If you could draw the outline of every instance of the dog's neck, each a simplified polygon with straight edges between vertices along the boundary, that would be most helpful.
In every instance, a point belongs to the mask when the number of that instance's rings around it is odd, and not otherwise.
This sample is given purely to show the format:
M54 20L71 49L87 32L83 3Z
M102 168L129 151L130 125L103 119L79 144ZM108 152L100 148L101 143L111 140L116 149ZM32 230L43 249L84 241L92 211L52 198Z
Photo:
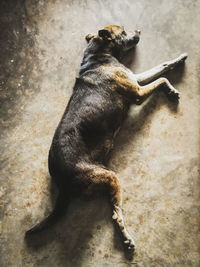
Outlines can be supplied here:
M101 41L99 40L92 40L89 44L84 53L83 59L81 65L79 75L81 75L87 71L97 68L101 65L112 64L119 64L119 62L116 57L114 57L110 48Z

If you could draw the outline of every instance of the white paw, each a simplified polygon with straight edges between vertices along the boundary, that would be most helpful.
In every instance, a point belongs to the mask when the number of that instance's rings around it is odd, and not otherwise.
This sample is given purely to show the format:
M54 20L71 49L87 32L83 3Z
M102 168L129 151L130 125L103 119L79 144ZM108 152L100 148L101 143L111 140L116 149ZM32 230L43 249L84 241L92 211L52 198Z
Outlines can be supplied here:
M175 98L173 99L179 100L180 98L180 92L174 88L170 90L168 94L169 96Z
M128 251L133 253L135 249L135 245L133 240L129 238L130 239L125 240L124 243L128 250Z
M188 55L186 54L188 53L184 53L180 55L180 61L185 61Z
M118 215L114 210L112 218L113 220L117 220L118 216Z

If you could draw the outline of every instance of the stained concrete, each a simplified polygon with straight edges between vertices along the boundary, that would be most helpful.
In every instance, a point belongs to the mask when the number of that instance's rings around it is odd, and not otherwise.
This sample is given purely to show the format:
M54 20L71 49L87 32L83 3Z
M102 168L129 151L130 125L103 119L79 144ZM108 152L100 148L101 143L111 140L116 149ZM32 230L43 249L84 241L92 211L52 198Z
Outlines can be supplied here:
M111 219L111 211L107 200L102 197L89 202L81 199L73 200L66 215L55 227L29 240L24 241L24 232L49 213L52 208L56 193L55 185L51 184L47 169L47 161L48 151L54 131L69 99L85 45L84 36L110 24L120 24L129 29L141 28L141 40L133 56L134 61L130 68L135 72L141 72L163 61L176 57L183 52L188 52L188 58L184 67L179 67L167 76L174 86L181 91L181 98L178 107L173 104L162 94L156 94L140 107L132 107L128 118L117 139L110 166L118 174L123 190L123 208L125 219L129 231L136 239L136 254L133 260L137 266L200 266L200 236L199 229L200 207L199 154L199 137L200 101L199 97L200 57L199 46L200 0L161 0L88 1L56 0L42 1L26 0L10 1L2 0L0 4L0 46L1 60L0 83L1 103L0 107L1 141L0 220L1 239L0 266L83 266L130 266L131 262L125 257L118 233L114 228Z

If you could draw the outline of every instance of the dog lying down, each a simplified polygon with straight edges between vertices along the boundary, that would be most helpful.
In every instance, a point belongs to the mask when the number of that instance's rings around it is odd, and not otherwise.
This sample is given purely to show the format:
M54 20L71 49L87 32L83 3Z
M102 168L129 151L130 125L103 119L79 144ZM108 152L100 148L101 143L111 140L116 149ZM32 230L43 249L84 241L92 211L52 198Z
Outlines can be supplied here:
M108 159L109 153L113 147L114 139L122 124L127 115L128 110L131 104L140 104L155 90L159 88L163 90L175 100L179 100L179 93L170 83L166 78L156 78L185 60L188 54L183 54L173 60L165 62L150 70L140 74L133 74L131 70L122 65L120 62L130 49L136 46L140 38L140 31L126 32L123 27L115 25L110 25L98 31L98 35L88 34L86 37L87 45L84 54L80 69L79 76L76 80L72 95L62 118L55 132L49 154L48 162L50 175L57 185L59 192L55 206L51 214L43 221L25 233L28 235L39 232L51 225L61 216L65 214L66 209L72 196L81 194L92 195L98 192L106 192L109 198L113 211L113 219L120 230L125 247L133 254L135 245L133 239L129 234L124 223L122 212L122 202L120 184L116 174L105 166Z

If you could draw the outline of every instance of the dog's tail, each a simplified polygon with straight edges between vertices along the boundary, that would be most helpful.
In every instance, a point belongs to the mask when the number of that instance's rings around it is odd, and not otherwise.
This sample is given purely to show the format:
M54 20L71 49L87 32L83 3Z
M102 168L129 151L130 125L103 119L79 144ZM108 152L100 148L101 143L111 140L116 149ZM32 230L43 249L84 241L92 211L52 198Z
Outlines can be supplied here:
M60 193L56 201L55 206L53 210L50 215L41 222L33 227L34 228L29 229L25 234L26 237L36 233L38 233L48 228L54 224L55 223L56 223L59 218L65 215L66 210L70 200L70 198L63 193L62 194Z

